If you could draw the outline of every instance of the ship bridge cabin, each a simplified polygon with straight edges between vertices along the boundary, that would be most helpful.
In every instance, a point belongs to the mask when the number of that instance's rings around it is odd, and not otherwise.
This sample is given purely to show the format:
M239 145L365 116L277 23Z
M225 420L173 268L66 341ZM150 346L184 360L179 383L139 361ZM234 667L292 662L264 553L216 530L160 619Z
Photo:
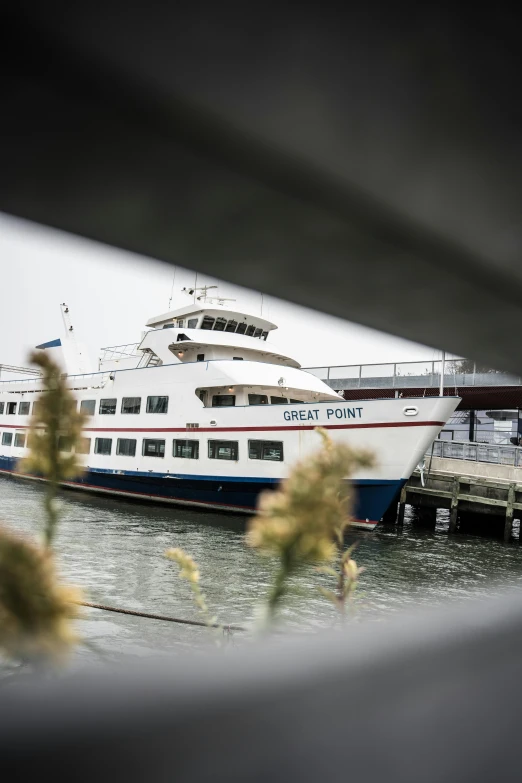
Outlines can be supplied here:
M196 394L205 407L224 407L246 405L269 405L313 402L339 399L338 395L322 381L301 369L297 361L283 353L268 340L269 334L278 327L263 318L209 304L204 305L196 303L152 318L146 324L149 329L139 344L104 349L99 368L102 372L122 369L162 367L174 372L173 382L192 383Z

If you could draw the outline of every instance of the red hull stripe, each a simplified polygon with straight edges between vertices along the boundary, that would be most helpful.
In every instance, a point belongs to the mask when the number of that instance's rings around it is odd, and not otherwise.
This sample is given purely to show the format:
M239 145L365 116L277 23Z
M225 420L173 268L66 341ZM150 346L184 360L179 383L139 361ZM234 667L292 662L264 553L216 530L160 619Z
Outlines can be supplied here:
M243 511L254 513L256 509L252 507L215 502L199 501L191 501L163 495L137 492L136 491L121 489L115 490L81 482L67 481L60 483L64 486L68 486L76 488L82 488L105 494L120 495L128 494L133 496L146 497L152 500L157 499L162 500L166 500L172 503L179 503L185 505L219 507L223 507L226 509L237 509ZM45 481L45 479L29 474L0 469L0 473L8 474L18 478ZM379 523L375 521L353 519L353 523L361 525L373 527Z
M444 426L445 422L439 421L410 421L404 422L361 423L355 424L319 424L299 426L269 426L257 427L253 426L245 427L207 427L189 428L183 427L179 428L126 428L108 427L102 428L84 427L83 432L108 432L112 433L123 432L146 432L150 433L171 432L193 433L202 432L255 432L296 431L313 430L317 427L328 429L342 429L394 428L405 427ZM19 430L28 429L28 425L20 425L0 424L0 429L10 428Z

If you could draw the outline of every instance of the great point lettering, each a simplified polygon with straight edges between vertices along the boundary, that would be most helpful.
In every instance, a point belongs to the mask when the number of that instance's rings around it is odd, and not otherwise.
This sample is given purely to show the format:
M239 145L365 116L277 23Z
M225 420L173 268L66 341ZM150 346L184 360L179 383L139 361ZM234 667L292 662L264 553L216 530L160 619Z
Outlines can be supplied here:
M362 418L362 407L351 408L345 407L327 408L326 413L327 420L336 419L341 419ZM300 410L284 411L283 416L286 421L307 421L309 420L318 421L322 409L308 409L306 410Z

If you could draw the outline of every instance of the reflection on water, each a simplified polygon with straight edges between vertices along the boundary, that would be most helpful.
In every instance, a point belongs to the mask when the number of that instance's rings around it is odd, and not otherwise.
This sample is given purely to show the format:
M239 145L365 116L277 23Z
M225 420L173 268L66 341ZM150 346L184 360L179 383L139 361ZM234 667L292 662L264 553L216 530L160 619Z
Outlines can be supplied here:
M61 493L61 521L55 542L64 579L83 587L89 601L198 620L188 586L177 578L177 566L163 556L166 549L173 546L183 547L198 562L211 611L224 623L246 624L254 618L255 609L268 589L273 566L271 560L260 556L244 545L245 517L196 511L170 506L146 505L85 495L75 490ZM356 559L364 567L357 613L360 619L379 617L406 606L438 603L444 600L490 594L507 585L522 585L522 549L516 545L505 546L501 542L459 535L448 539L442 518L435 532L417 530L407 518L402 532L388 526L371 533L354 534L359 542ZM155 652L211 643L213 634L206 630L86 609L80 633L112 657L120 654L141 656ZM311 629L330 624L335 618L334 608L318 593L317 584L328 585L328 578L308 566L293 579L284 619L291 627ZM30 482L0 476L1 519L15 530L33 535L41 529L43 487Z

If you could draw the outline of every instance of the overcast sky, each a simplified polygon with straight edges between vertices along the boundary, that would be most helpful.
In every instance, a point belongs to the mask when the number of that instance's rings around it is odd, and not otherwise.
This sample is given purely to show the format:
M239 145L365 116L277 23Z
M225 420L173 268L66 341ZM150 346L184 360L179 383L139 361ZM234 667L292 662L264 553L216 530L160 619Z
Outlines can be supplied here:
M177 266L173 285L173 267L126 252L4 215L0 212L0 264L3 284L0 311L0 363L25 365L29 352L35 345L64 335L59 303L66 302L69 306L77 340L86 344L95 368L100 347L137 342L148 318L167 311L173 289L173 308L190 304L191 299L181 292L182 287L194 285L194 272ZM292 355L305 366L320 366L439 358L440 354L434 350L292 304L266 295L263 299L263 316L280 326L269 339ZM230 306L260 315L261 294L205 276L198 276L198 285L219 283L219 295L236 299Z

